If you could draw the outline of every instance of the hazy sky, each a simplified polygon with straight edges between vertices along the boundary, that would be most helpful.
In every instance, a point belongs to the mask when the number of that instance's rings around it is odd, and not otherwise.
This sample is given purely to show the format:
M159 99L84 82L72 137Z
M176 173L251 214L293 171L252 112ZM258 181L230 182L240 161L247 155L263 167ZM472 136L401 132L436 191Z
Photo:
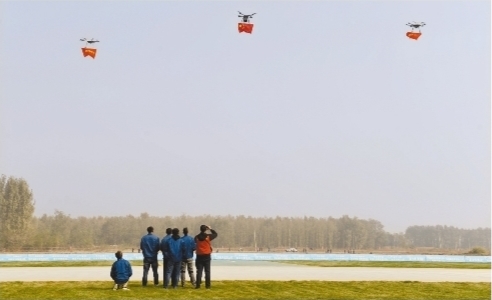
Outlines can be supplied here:
M401 232L411 225L446 225L466 228L491 227L491 1L250 1L166 1L51 1L1 1L0 174L25 178L35 193L36 215L55 213L55 208L73 216L149 214L158 216L188 214L275 216L354 217L379 220L389 232ZM237 11L255 13L253 35L237 33ZM81 55L82 37L100 39L96 60ZM418 41L407 39L407 21L427 22Z

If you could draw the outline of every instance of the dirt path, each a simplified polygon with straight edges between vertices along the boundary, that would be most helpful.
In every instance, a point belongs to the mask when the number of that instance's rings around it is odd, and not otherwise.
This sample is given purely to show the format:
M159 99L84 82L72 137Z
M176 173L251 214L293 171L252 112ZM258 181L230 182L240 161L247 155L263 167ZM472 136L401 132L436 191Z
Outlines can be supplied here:
M491 282L491 271L487 269L449 269L427 268L370 268L348 267L317 267L285 264L270 262L222 262L212 261L212 280L310 280L333 281L411 281L434 282ZM18 267L14 268L2 267L0 273L0 281L98 281L111 280L109 276L110 271L109 267ZM140 281L143 273L143 267L133 266L133 272L132 281ZM159 270L160 279L162 280L162 266Z

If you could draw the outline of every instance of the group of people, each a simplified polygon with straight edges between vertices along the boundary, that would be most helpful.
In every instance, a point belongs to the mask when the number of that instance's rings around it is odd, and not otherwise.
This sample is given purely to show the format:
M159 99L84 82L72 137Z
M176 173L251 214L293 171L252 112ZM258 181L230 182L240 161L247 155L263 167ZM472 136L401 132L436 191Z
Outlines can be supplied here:
M151 226L146 229L148 233L141 238L140 248L143 255L143 268L142 285L147 287L149 270L152 269L153 275L153 281L155 286L159 286L158 259L158 252L161 251L163 255L163 272L164 280L163 287L167 289L171 286L176 289L181 278L181 286L184 287L186 280L186 270L188 272L192 286L197 289L201 287L203 271L205 271L205 287L210 290L211 284L211 271L210 273L212 246L211 242L218 236L217 232L207 225L200 225L200 233L193 238L188 235L188 228L183 228L183 236L180 236L180 232L178 228L167 228L165 236L161 239L154 234L154 228ZM132 269L130 263L122 258L122 252L118 251L115 255L117 259L113 264L111 270L111 277L114 281L114 290L128 290L127 284L132 274ZM193 265L194 252L196 252L195 264L197 275L195 280Z

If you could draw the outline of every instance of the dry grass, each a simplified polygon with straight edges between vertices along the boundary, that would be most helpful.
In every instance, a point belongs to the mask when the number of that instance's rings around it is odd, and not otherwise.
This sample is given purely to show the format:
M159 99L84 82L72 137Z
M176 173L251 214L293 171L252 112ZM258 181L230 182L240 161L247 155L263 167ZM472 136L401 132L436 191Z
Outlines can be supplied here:
M195 290L190 286L182 288L168 290L155 286L142 287L138 281L132 281L129 285L130 291L112 291L112 282L6 282L0 283L0 287L2 299L156 299L161 298L184 299L390 299L394 300L405 299L421 300L426 299L459 300L474 299L490 299L491 289L490 283L452 283L448 282L440 283L408 282L334 282L312 281L214 281L210 290L203 289Z

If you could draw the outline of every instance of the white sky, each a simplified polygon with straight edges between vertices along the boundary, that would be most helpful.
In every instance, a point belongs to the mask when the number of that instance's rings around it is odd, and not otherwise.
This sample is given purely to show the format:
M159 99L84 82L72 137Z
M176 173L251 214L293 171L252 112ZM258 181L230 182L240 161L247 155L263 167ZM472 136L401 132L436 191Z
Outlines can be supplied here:
M149 214L158 216L187 214L338 217L345 215L380 220L388 231L399 232L412 225L446 225L466 228L491 227L491 1L257 1L249 2L229 1L69 1L1 1L0 173L27 179L35 195L37 216L57 209L74 216ZM255 13L253 35L237 33L237 11ZM99 38L97 59L81 56L82 38ZM418 41L407 39L407 21L427 22Z

